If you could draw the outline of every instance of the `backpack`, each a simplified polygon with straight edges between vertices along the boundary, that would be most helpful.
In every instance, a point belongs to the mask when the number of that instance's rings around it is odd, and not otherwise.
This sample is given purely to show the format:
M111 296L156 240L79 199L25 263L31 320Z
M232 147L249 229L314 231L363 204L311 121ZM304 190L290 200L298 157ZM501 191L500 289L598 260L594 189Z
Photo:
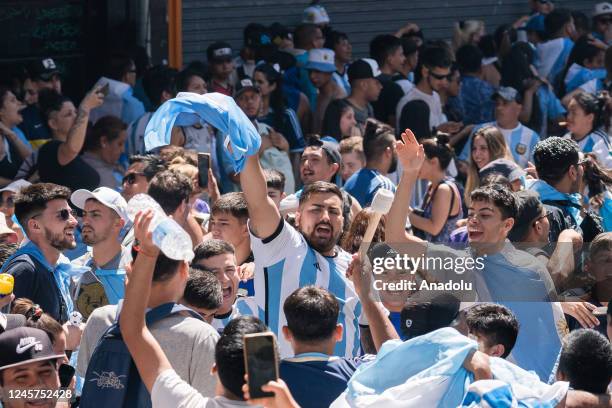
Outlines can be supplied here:
M115 323L107 329L99 341L91 357L86 373L79 408L99 407L102 400L105 406L116 408L152 407L150 395L143 383L120 332L118 315ZM197 313L183 306L172 303L167 303L156 307L146 313L146 325L149 327L155 323L173 314L183 311L187 311L195 318L202 319Z

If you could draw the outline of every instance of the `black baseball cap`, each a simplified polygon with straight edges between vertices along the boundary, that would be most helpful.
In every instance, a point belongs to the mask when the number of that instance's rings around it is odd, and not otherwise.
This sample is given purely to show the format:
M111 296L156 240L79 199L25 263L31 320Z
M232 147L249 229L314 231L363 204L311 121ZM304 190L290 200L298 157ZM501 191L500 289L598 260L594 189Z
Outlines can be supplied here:
M375 78L381 74L378 64L375 60L368 58L364 58L355 61L348 66L347 73L350 84L351 83L356 80L364 79Z
M0 371L9 368L41 361L57 359L65 357L65 354L56 354L53 350L51 341L47 333L39 329L28 327L19 327L0 334Z
M312 146L319 147L324 150L333 163L341 164L341 156L339 151L338 144L325 140L315 137L311 137L308 142L308 146L310 147Z
M438 329L450 326L459 314L461 303L457 297L450 293L446 292L442 292L434 294L427 292L418 292L409 299L400 312L402 328L402 331L408 339L429 333Z
M44 58L44 59L36 61L30 65L29 70L30 74L33 79L39 79L45 81L50 81L54 75L59 75L60 71L55 62L52 58Z
M207 57L208 61L213 63L222 62L229 60L231 60L232 56L232 49L229 43L223 42L216 42L212 44L207 48Z
M529 231L534 221L541 216L545 207L542 203L537 192L529 190L524 190L515 193L518 204L518 210L514 225L512 229L508 235L508 239L512 242L519 242L523 240Z
M240 80L236 85L236 89L235 92L234 97L237 98L243 93L249 90L252 90L258 93L260 93L260 89L254 83L251 79L247 78Z
M481 181L490 174L494 173L498 173L502 175L507 178L511 182L517 180L521 177L526 175L525 171L513 161L506 159L497 159L482 167L479 172L479 177Z

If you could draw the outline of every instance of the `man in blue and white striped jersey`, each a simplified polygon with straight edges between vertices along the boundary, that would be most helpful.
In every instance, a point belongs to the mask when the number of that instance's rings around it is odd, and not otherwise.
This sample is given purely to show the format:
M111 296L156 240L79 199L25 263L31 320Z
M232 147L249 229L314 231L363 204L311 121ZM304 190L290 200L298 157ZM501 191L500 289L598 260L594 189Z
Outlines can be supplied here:
M358 355L360 346L359 319L361 307L352 284L344 275L351 259L349 254L337 246L343 226L342 194L336 185L326 182L316 182L306 185L300 197L295 228L283 220L272 200L267 196L266 181L256 155L247 157L246 166L240 174L241 184L249 207L251 244L255 260L255 295L259 316L278 337L281 357L289 357L292 353L290 345L281 334L281 328L287 323L282 306L284 301L296 288L313 285L328 289L340 302L340 313L338 322L344 326L344 333L334 350L335 355L349 357Z

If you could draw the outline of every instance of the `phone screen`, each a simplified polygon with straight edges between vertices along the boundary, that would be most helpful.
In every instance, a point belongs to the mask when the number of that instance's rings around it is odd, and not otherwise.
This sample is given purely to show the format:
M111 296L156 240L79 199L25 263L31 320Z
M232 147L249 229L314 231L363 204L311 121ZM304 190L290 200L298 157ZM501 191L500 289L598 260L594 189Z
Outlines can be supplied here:
M67 364L63 364L59 366L58 374L59 378L61 387L65 387L64 388L69 386L73 377L75 373L75 368Z
M198 153L198 168L199 176L198 181L200 187L205 188L208 186L208 171L210 168L210 154L206 153Z
M245 335L244 340L244 348L245 364L248 377L249 394L251 398L257 398L273 396L273 393L261 391L261 387L270 381L278 379L278 365L276 353L275 339L273 333L256 333L254 334Z

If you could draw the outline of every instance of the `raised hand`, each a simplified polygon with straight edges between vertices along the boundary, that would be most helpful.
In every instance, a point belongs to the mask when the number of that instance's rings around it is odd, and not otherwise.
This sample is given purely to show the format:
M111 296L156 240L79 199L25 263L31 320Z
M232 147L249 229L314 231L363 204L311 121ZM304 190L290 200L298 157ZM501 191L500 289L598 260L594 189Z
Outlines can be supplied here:
M425 156L423 146L417 142L416 138L410 129L406 129L401 135L402 141L398 141L396 145L396 149L398 157L404 171L417 172L419 171L425 159Z
M80 109L84 111L89 112L93 109L98 107L102 105L104 101L104 95L101 91L102 85L100 85L95 87L84 97L79 106Z
M159 252L159 248L153 243L152 233L149 228L154 215L153 210L148 210L143 212L139 212L136 216L134 222L134 234L135 238L138 242L139 253L149 256L157 256Z

